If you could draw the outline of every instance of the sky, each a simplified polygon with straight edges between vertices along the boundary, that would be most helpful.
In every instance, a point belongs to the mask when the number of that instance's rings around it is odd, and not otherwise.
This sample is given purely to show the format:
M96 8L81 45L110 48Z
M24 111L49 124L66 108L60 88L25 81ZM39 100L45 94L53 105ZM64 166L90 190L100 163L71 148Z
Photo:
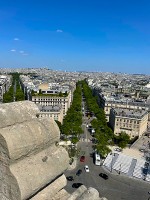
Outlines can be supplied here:
M114 72L150 74L150 0L35 0L0 0L0 68L9 67L28 67L47 67L51 69L58 70L75 71Z

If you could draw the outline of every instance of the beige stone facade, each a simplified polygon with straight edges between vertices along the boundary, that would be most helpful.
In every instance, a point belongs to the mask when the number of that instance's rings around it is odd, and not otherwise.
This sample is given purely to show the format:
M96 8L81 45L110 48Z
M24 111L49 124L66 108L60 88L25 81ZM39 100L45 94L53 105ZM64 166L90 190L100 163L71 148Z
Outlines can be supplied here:
M124 101L124 102L120 100L116 101L115 101L112 99L103 95L104 94L100 93L98 95L98 102L100 107L104 109L108 123L109 121L110 112L111 108L117 108L124 109L143 110L141 109L149 110L150 105L145 104L147 103L133 102L128 102L128 100ZM150 112L149 114L149 120L150 118Z
M61 105L63 110L63 116L65 116L67 111L70 107L71 101L71 92L69 92L68 96L64 97L66 96L61 97L52 95L36 95L32 96L32 102L36 103L34 104L39 104L43 106L50 106L57 105Z
M3 100L3 95L8 91L11 84L11 76L6 75L8 76L4 75L0 75L0 102L4 101Z
M130 137L130 138L134 138L136 136L141 137L143 133L147 130L148 118L148 112L145 110L135 110L123 109L119 109L115 108L114 110L113 107L110 111L110 115L109 122L116 135L122 132L126 132Z
M58 106L43 106L40 108L39 117L39 118L48 117L54 119L52 120L56 120L62 123L63 121L63 111L62 107L57 105Z

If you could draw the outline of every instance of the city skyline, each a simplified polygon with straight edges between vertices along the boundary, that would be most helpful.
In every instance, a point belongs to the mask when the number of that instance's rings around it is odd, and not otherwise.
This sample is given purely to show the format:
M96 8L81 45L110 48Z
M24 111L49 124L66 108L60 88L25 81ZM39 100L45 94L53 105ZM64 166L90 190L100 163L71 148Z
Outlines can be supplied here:
M1 54L0 67L38 67L47 66L55 70L78 71L102 71L130 73L135 73L150 74L150 59L149 55L150 49L150 30L149 26L150 22L150 16L149 11L150 3L148 0L132 2L127 0L127 1L120 2L119 0L113 1L108 0L104 2L96 0L92 1L74 1L64 0L63 2L59 0L53 1L20 1L17 0L12 2L8 0L4 2L0 2L0 36L0 48Z

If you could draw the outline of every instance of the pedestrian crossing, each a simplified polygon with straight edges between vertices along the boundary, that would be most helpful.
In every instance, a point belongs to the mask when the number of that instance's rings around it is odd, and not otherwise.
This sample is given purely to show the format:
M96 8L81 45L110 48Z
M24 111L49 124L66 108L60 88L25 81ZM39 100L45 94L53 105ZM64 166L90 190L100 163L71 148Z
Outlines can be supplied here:
M91 140L86 138L80 138L80 140L78 141L83 142L91 142Z
M103 163L103 164L106 168L112 172L112 171L116 171L118 174L122 173L124 175L128 175L126 176L137 178L146 181L150 182L150 175L143 172L148 172L148 170L145 166L145 162L146 163L144 159L136 159L126 155L122 153L116 154L118 153L110 153L108 155Z

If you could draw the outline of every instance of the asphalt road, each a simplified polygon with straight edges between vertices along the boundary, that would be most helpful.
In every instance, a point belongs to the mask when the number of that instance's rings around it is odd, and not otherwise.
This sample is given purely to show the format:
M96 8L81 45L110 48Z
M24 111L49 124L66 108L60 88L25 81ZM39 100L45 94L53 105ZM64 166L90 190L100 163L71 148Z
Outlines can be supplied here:
M141 181L121 175L115 175L111 173L101 166L95 166L93 162L93 158L89 155L93 153L92 144L91 142L87 142L90 137L91 137L89 133L86 128L86 125L83 125L84 133L82 136L86 139L82 142L79 142L77 146L81 148L81 152L85 155L86 159L84 163L81 163L79 160L75 169L71 171L66 171L65 174L66 176L70 176L70 175L74 177L74 181L68 181L68 185L64 188L70 193L71 193L77 189L72 188L72 184L75 183L81 183L85 185L87 187L92 187L98 190L100 194L101 197L105 197L109 200L147 200L150 196L147 191L150 191L150 184L143 181ZM108 180L105 180L98 175L102 172L106 173L109 176ZM84 168L85 164L89 166L90 172L85 172ZM82 172L80 176L76 176L76 171L77 173L78 169L82 169Z

